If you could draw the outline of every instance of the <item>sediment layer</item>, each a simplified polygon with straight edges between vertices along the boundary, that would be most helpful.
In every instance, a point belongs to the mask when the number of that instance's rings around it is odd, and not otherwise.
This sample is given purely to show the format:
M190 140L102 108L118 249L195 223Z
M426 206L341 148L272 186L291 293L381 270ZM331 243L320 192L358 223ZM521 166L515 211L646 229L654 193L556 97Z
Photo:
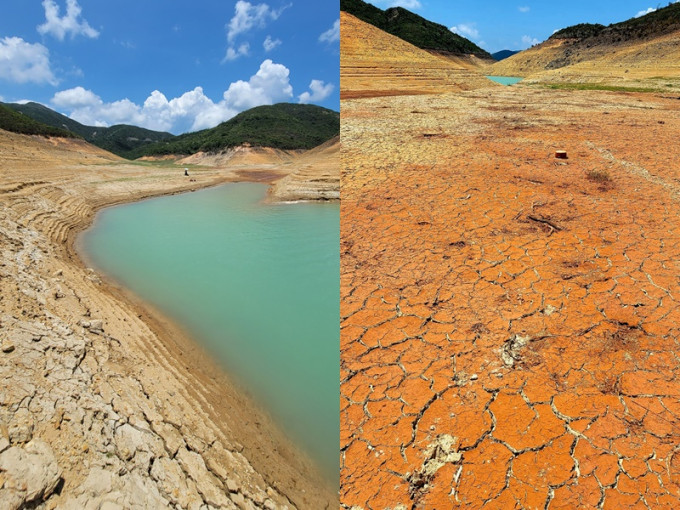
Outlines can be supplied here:
M295 171L273 183L270 189L269 198L272 201L286 202L316 200L336 200L340 198L340 142L338 136L295 159Z
M421 94L467 90L494 85L478 71L471 68L470 61L431 54L358 19L345 12L341 12L341 54L340 58L341 78L341 98L349 98Z
M243 173L224 169L193 169L187 178L181 169L131 164L81 142L33 138L0 131L0 424L0 508L311 508L337 507L337 496L327 487L308 460L295 449L257 406L172 324L83 266L73 249L75 235L89 224L100 207L156 195L183 191L243 178Z
M648 94L552 91L515 87L444 95L388 97L342 101L341 328L341 504L346 509L423 508L677 508L680 504L680 319L678 265L680 258L680 173L676 140L680 127L678 99ZM555 150L567 150L568 160L555 159Z

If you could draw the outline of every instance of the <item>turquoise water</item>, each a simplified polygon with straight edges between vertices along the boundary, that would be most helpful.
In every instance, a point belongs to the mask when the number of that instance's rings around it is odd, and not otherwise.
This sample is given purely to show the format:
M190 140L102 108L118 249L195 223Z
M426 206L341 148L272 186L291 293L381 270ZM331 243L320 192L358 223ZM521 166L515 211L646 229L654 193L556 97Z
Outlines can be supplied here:
M178 321L200 342L220 359L228 372L234 375L270 412L294 440L314 458L332 482L338 481L339 435L339 205L335 203L310 203L271 205L261 203L267 188L265 184L233 183L211 189L149 200L103 210L97 217L94 227L83 234L82 244L87 257L101 270Z
M493 81L507 86L512 85L519 82L523 80L523 78L519 77L513 77L493 76L485 76L489 79Z

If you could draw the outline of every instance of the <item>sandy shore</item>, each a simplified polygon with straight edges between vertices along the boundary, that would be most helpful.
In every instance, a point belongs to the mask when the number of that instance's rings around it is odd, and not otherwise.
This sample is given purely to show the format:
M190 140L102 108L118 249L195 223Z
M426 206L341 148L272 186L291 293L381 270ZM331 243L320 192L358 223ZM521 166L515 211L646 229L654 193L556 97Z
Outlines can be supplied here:
M278 431L267 415L242 392L187 335L156 311L85 267L75 251L76 235L90 225L97 210L106 206L238 180L271 181L281 175L275 168L191 169L189 179L179 169L152 164L132 164L80 142L27 137L0 131L0 444L0 508L18 508L31 501L49 508L337 508L337 494L327 486L310 462Z

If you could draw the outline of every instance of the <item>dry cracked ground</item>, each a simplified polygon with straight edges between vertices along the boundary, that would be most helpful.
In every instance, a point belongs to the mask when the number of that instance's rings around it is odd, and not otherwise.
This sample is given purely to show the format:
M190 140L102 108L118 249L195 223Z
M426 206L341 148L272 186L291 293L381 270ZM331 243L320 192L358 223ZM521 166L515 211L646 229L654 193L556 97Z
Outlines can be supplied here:
M344 100L342 105L341 316L341 498L343 509L542 508L680 508L680 302L680 167L677 141L680 130L680 98L646 94L534 90L519 86L440 95ZM567 150L568 160L555 159L555 150Z

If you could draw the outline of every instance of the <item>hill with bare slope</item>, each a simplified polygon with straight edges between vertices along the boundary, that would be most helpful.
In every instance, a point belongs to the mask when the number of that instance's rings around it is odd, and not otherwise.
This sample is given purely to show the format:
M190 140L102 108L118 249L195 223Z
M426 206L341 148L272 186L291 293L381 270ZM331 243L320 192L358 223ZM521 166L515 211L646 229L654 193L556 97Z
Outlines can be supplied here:
M367 97L424 94L450 92L474 89L494 85L480 73L461 62L456 62L448 58L432 54L357 18L349 13L341 11L341 99Z
M653 90L680 90L680 3L676 3L641 17L608 26L592 24L580 24L560 30L543 43L493 65L490 70L490 74L502 76L521 76L529 78L528 82L554 83L560 86L571 87L578 83L598 84L604 87L620 86Z

